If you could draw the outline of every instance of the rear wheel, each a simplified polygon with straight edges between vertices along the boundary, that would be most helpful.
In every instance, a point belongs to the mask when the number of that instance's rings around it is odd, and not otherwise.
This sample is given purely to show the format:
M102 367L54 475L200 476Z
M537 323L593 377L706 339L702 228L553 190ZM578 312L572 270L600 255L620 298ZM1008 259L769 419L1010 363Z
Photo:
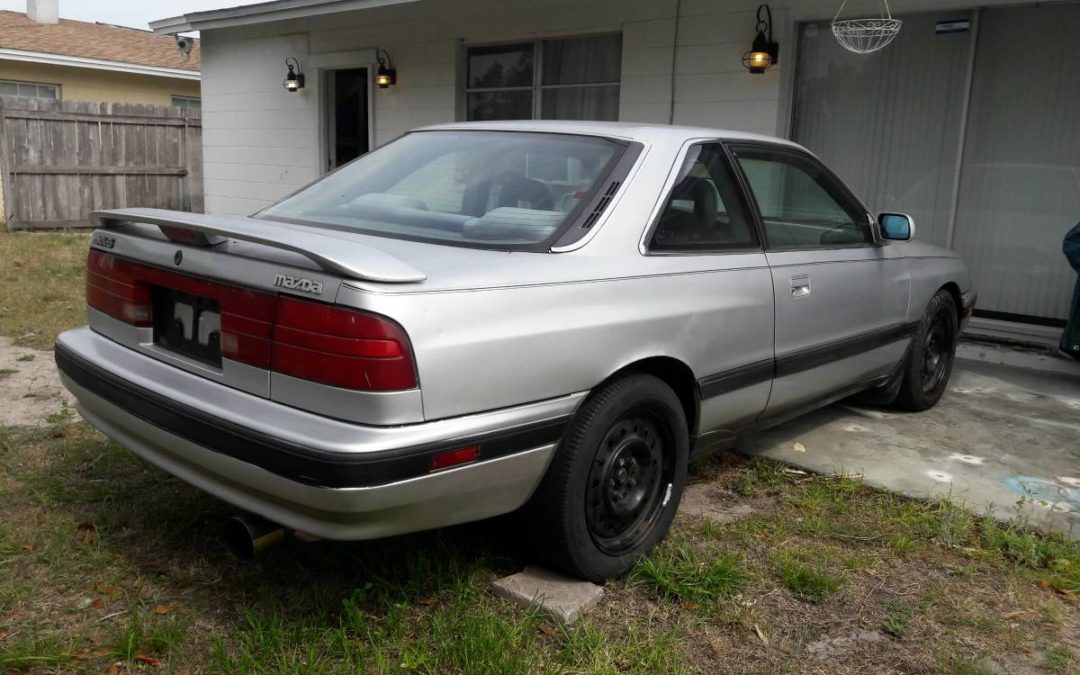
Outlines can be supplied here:
M940 290L931 300L915 333L909 351L899 392L894 404L898 408L913 411L922 411L934 406L944 394L952 371L958 333L958 319L956 305L951 295L946 290Z
M685 415L676 394L664 383L651 375L633 374L612 381L593 392L575 415L546 474L525 512L530 524L529 536L540 557L565 573L598 582L624 574L665 536L675 514L685 481L689 441Z

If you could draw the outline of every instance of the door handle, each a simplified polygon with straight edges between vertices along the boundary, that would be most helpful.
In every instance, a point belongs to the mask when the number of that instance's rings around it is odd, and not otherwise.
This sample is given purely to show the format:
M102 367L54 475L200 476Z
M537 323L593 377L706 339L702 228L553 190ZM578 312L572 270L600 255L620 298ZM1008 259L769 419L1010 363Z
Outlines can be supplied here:
M790 278L790 286L791 296L794 298L801 298L809 296L811 292L811 287L809 275L799 275Z

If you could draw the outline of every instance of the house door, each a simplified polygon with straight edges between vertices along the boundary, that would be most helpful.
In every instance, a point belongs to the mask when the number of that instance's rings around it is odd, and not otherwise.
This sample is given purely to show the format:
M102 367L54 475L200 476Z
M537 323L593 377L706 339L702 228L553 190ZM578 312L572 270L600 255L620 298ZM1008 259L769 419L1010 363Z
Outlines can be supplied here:
M329 71L326 76L327 95L325 99L327 139L326 157L327 161L326 170L330 171L368 152L370 148L369 85L367 68L350 68Z

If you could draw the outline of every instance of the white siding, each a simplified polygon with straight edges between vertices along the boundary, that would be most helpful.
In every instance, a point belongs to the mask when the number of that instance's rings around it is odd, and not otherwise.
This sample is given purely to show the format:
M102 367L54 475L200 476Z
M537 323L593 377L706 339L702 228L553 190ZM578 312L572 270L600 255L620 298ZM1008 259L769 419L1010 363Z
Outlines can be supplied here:
M741 57L753 39L757 0L423 0L417 3L232 29L211 30L202 32L202 78L207 212L249 214L319 176L321 163L318 68L319 55L387 49L398 72L398 85L374 92L374 144L382 144L418 125L450 121L459 118L459 84L463 45L553 36L621 31L624 39L619 119L626 121L696 124L778 134L786 133L785 70L795 61L793 26L797 20L827 18L835 11L836 1L777 0L773 2L774 36L781 44L780 66L761 76L751 76L742 68ZM281 86L287 56L297 56L308 80L302 93L289 93ZM893 0L893 12L971 6L971 1ZM980 5L1001 4L1010 0L981 0ZM372 66L370 60L351 65Z

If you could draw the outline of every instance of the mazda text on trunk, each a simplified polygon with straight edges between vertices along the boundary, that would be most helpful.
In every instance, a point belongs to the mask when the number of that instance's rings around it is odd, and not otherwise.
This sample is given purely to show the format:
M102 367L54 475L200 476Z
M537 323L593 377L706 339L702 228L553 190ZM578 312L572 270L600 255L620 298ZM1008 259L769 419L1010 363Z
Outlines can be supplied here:
M605 123L518 122L450 124L416 130L355 161L249 218L134 208L97 212L86 272L89 326L63 333L56 344L56 364L84 419L150 463L276 526L314 537L357 541L516 513L540 557L566 573L597 581L621 575L665 536L682 495L688 461L746 434L854 394L914 412L934 406L948 386L959 329L973 310L975 294L962 261L945 249L913 240L915 225L905 214L873 215L815 156L796 144L769 137L711 129Z

